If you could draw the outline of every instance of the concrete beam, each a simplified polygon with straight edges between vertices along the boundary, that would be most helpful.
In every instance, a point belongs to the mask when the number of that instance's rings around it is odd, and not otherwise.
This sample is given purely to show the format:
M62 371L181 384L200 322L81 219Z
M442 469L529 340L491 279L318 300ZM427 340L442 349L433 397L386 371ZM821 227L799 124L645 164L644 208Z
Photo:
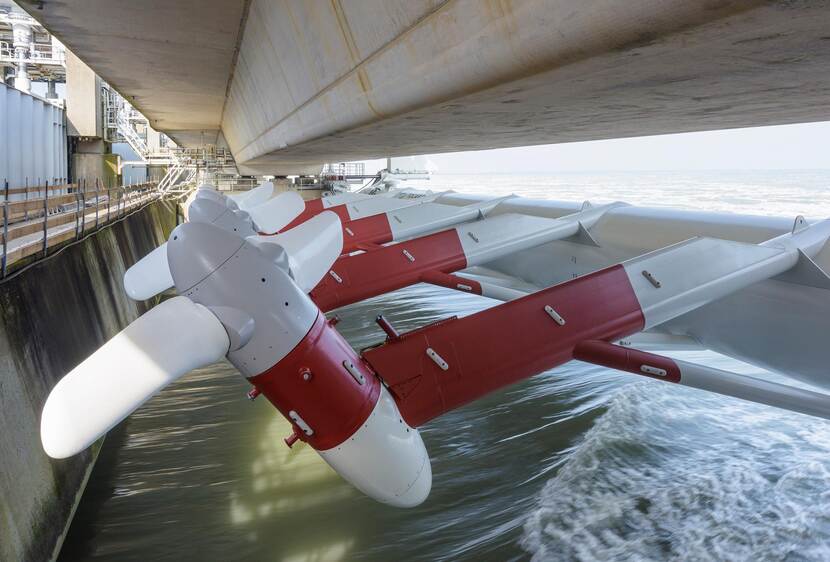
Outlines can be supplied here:
M19 4L149 119L154 128L163 131L184 144L214 143L220 126L223 105L248 0L178 0L174 1L88 0L81 2L57 2L37 0L18 0Z
M288 169L314 162L478 149L830 119L830 10L826 1L788 1L588 0L574 3L560 0L407 2L373 0L296 3L273 0L253 0L225 110L222 130L238 162L250 168L265 170Z
M826 0L519 0L254 0L151 2L100 0L74 3L25 1L26 9L147 115L155 128L171 133L178 142L192 145L216 141L226 142L244 171L288 173L311 169L328 161L490 148L830 119L830 3Z

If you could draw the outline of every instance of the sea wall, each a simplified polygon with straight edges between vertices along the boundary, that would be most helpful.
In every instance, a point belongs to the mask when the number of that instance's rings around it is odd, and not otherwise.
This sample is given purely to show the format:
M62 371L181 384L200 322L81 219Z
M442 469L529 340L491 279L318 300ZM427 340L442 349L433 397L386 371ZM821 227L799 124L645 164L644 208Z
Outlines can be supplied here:
M175 207L170 203L157 202L67 247L0 283L0 561L38 561L52 559L57 552L95 460L100 444L70 459L52 460L42 450L39 436L40 414L48 393L61 377L142 312L143 306L129 300L122 289L122 279L126 268L166 239L176 222Z

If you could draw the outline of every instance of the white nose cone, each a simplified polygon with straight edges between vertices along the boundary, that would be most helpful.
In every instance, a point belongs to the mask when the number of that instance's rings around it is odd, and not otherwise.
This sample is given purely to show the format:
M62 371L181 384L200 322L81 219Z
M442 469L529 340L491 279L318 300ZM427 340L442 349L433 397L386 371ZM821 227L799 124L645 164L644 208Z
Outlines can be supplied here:
M364 493L377 501L397 507L407 508L419 505L427 498L431 490L432 478L430 460L419 432L405 424L393 399L385 388L381 386L381 392L376 406L361 428L337 447L319 452L322 458L345 479Z

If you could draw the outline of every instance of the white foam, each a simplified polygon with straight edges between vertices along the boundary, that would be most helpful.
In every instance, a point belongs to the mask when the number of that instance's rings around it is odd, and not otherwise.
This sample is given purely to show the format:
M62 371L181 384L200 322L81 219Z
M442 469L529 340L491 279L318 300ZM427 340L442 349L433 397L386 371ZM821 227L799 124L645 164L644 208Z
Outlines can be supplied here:
M542 490L538 508L527 519L521 544L535 559L626 560L680 559L685 560L830 560L830 424L821 420L651 381L626 386L618 392L603 415L554 478Z

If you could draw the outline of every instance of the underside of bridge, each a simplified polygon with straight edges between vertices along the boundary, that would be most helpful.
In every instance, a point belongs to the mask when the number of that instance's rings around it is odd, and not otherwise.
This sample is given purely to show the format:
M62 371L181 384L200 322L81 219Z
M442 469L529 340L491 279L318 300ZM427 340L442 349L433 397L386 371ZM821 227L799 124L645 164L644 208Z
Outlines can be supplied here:
M184 145L227 144L243 173L288 174L316 170L321 162L751 126L830 120L830 2L822 0L500 0L176 0L88 0L84 2L24 0L21 5L149 118L154 126Z

